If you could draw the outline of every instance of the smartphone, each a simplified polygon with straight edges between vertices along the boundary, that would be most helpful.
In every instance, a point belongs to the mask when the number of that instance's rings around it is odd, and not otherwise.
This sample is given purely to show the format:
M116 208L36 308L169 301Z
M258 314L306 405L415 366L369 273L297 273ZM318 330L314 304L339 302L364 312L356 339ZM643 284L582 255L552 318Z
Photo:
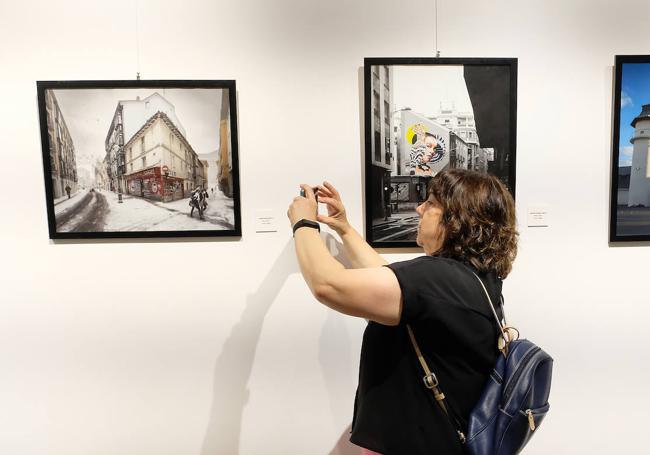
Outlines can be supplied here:
M317 191L318 191L318 187L312 187L312 190L314 193L316 200L318 200ZM305 191L302 187L300 190L300 196L302 197L306 197Z

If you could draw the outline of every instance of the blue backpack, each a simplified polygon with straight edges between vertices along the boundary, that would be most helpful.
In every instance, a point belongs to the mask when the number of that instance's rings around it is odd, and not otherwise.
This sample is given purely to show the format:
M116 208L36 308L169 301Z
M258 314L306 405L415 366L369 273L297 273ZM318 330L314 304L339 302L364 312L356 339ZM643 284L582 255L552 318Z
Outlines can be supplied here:
M467 432L463 431L457 418L446 404L444 395L439 388L436 376L430 371L418 346L410 326L406 327L425 375L423 379L426 387L432 390L436 401L455 427L461 442L469 455L509 455L519 453L537 430L549 409L549 399L553 359L544 351L529 340L519 340L517 331L499 320L490 297L481 280L475 275L485 292L500 330L499 345L501 353L478 401L469 416Z

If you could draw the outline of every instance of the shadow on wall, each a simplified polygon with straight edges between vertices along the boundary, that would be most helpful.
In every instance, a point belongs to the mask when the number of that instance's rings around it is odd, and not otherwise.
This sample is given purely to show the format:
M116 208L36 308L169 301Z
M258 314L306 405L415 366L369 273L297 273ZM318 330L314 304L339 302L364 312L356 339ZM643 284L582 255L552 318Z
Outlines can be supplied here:
M264 319L271 305L289 276L299 271L292 240L283 249L258 289L247 297L246 306L240 320L233 328L215 364L214 375L213 401L202 449L201 455L238 454L243 410L249 398L248 384ZM334 413L342 412L339 406L348 406L352 413L353 397L343 397L336 401L337 391L332 389L331 385L343 381L353 380L351 371L345 371L343 377L336 379L340 373L341 361L350 366L350 352L338 352L343 358L333 359L327 347L323 345L323 339L333 336L347 336L342 321L332 314L328 319L321 338L320 360L324 373ZM329 455L360 455L360 449L349 442L350 426L347 426ZM330 234L324 234L324 240L329 250L344 266L349 267L349 262L343 251L342 245Z
M322 330L319 345L319 359L323 372L324 382L327 386L332 415L352 414L353 410L354 396L341 396L339 384L343 384L356 380L356 372L351 371L349 367L352 363L351 355L349 347L351 341L341 317L330 310ZM360 448L349 441L351 427L349 424L344 430L333 448L328 455L358 455L362 453ZM347 268L351 268L351 264L342 245L333 235L326 233L324 237L325 244L333 256ZM336 340L335 345L327 345L330 340Z
M233 328L215 365L213 402L201 454L206 455L237 454L239 450L242 414L249 397L248 385L257 346L260 336L263 322L271 304L290 275L299 271L292 240L283 249L258 289L247 297L246 306L240 320Z

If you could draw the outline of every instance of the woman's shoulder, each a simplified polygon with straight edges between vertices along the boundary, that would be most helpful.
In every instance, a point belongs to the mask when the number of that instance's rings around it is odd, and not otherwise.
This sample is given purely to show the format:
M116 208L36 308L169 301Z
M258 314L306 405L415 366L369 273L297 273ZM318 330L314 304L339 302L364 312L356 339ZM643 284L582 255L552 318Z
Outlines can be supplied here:
M456 259L444 257L423 255L409 260L393 263L388 266L395 272L400 281L405 281L417 283L433 283L438 287L456 287L460 286L479 289L477 278L493 293L500 294L503 281L493 271L483 272L470 264Z
M436 318L446 319L457 313L440 313L441 304L452 305L457 308L466 309L479 313L487 318L491 316L485 303L485 298L476 276L484 283L491 295L492 300L499 297L501 285L492 281L486 274L482 274L472 266L456 259L434 256L422 256L410 260L392 264L388 266L394 270L400 284L404 301L402 320L408 322Z
M388 267L392 269L401 283L408 283L422 285L428 283L437 287L466 285L471 281L477 279L471 274L474 270L468 265L460 261L454 259L435 256L425 256L417 257L413 259L392 263Z
M439 269L462 272L462 273L471 275L471 272L477 273L478 271L470 265L456 259L437 256L422 255L409 260L401 261L390 264L389 267L394 268L404 268Z
M416 264L423 267L434 267L456 272L461 276L465 277L469 277L473 280L477 279L472 275L475 275L482 279L486 279L502 281L496 275L496 271L482 271L470 263L452 258L437 256L431 256L423 255L412 260L414 265Z

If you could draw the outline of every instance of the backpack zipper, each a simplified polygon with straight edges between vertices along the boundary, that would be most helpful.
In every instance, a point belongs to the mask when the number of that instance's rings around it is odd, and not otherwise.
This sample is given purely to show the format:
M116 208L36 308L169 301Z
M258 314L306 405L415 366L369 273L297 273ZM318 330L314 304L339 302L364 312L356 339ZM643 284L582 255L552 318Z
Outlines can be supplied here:
M536 426L535 423L533 414L531 409L527 409L525 412L526 416L527 414L529 426L531 431L535 431Z
M517 371L513 377L509 381L504 392L504 401L509 402L509 396L516 383L523 372L527 364L532 356L542 349L537 346L533 347L535 348L530 349L522 359L519 364Z

